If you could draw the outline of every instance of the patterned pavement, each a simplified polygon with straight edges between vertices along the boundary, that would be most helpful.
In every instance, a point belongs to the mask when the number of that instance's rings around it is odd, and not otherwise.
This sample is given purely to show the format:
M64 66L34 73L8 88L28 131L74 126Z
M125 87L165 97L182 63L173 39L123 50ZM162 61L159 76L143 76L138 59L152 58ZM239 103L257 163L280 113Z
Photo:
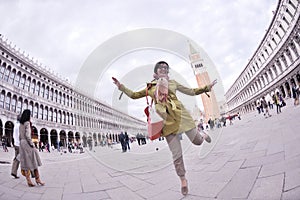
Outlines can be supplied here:
M233 124L221 129L217 129L209 132L214 141L210 144L206 143L200 147L192 145L183 134L182 142L189 189L189 194L185 197L180 194L180 182L174 170L171 159L171 155L165 141L159 141L149 142L145 145L139 146L135 143L131 143L131 151L122 154L119 143L112 148L104 147L96 147L91 151L87 150L82 154L75 154L54 152L48 153L40 152L43 164L40 168L41 179L47 184L43 186L27 187L25 178L15 179L9 175L14 151L11 147L7 153L0 150L0 200L13 200L17 199L28 200L69 200L85 199L92 200L96 199L129 200L161 200L192 199L190 200L225 199L295 200L300 199L300 116L300 106L294 107L291 98L280 114L276 114L275 109L271 110L272 117L266 118L262 115L255 112L242 116L242 120L234 120Z

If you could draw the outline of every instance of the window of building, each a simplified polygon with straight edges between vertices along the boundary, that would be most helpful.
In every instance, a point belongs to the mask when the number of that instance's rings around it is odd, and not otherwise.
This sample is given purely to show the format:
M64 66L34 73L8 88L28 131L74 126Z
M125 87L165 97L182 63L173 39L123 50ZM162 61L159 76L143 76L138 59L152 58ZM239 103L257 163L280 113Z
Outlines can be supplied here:
M65 125L65 113L63 111L61 118L61 123L64 123Z
M63 94L62 97L62 104L65 105L66 105L65 96L65 94Z
M66 106L69 106L69 96L67 96L66 99Z
M62 98L61 93L60 91L57 96L57 101L60 105L61 103L61 96Z
M58 122L61 123L63 123L65 119L64 118L64 114L59 111L60 119Z
M5 101L5 108L6 110L10 110L11 97L10 93L6 96Z
M47 86L45 90L44 98L45 97L47 99L49 99L49 87Z
M21 113L22 109L22 99L19 99L17 103L16 113L17 111L17 113Z
M36 93L34 94L38 96L40 91L40 83L39 81L36 85L35 90L34 92Z
M51 88L51 90L49 92L49 100L53 101L53 88Z
M28 109L28 102L29 101L25 100L22 105L22 108L25 109L23 110Z
M28 108L29 109L31 113L31 118L33 115L33 102L30 102Z
M3 91L0 96L0 108L4 108L4 103L5 95L4 91Z
M38 116L39 119L43 119L43 114L44 110L42 104L39 109Z
M20 82L21 75L20 71L15 77L14 84L17 88L18 87Z
M57 112L58 111L54 110L53 115L53 122L57 122Z
M30 85L30 93L34 94L35 86L36 86L36 82L37 81L33 80Z
M55 92L53 94L53 101L56 102L57 102L57 90L55 90Z
M70 125L74 125L74 119L72 114L70 114L69 119L69 123Z
M59 111L57 115L57 121L58 123L62 123L61 118L61 111Z
M6 69L4 65L1 65L0 70L0 79L5 79L3 78L5 73L5 69Z
M23 76L22 77L20 81L20 84L19 85L21 89L24 89L26 76L25 75Z
M69 125L70 125L70 118L69 113L67 113L66 118L66 124Z
M10 71L10 69L7 68L5 71L4 76L3 80L4 79L5 82L6 80L8 82Z
M16 96L14 96L11 103L11 111L16 112L16 103L17 101Z
M9 83L12 84L13 84L16 73L16 72L14 69L10 74L9 79Z
M53 121L53 112L51 108L49 111L48 121Z
M45 85L43 84L40 91L40 96L43 97L44 97Z
M31 80L32 79L28 78L25 83L25 89L24 87L25 91L29 91L30 84Z
M44 120L48 120L48 107L45 107L43 114L44 114L43 119Z

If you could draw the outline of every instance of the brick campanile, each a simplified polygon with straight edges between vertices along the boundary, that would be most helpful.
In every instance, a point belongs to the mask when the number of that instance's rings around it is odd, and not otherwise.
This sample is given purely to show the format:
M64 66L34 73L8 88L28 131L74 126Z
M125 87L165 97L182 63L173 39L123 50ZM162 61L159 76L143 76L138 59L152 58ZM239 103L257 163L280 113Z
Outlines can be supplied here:
M205 66L204 61L199 52L194 48L190 42L188 42L189 44L189 48L190 52L189 56L191 64L191 66L196 77L197 82L199 87L203 87L206 85L210 84L212 80L210 80L209 75L206 68L210 66ZM214 119L220 117L220 112L219 108L214 91L213 89L212 91L208 93L210 97L209 97L205 94L200 95L201 97L204 109L205 116L204 117L205 122L207 122L210 118Z

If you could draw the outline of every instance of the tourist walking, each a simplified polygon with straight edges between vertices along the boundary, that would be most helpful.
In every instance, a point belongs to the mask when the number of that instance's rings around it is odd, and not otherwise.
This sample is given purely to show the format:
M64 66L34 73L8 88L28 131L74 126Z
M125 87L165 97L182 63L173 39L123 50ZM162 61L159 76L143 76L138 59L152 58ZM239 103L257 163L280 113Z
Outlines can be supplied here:
M121 142L122 152L126 152L127 150L127 148L125 139L125 135L122 131L119 136L120 144Z
M295 106L299 105L299 86L294 83L293 82L292 91L292 95L294 99L294 104Z
M15 123L13 135L13 144L15 151L15 156L13 160L11 171L11 174L14 178L18 179L17 173L19 166L20 162L19 147L20 143L19 138L19 130L21 114L19 114Z
M139 91L135 92L127 88L116 79L113 77L114 82L120 91L124 92L129 97L133 99L141 98L146 96L146 90L149 96L153 99L157 113L164 119L164 126L161 134L166 138L170 151L171 151L176 172L180 179L181 183L181 191L183 195L188 195L188 183L185 174L186 174L183 157L179 134L185 132L191 142L196 145L201 145L204 140L211 143L211 138L206 134L201 135L197 129L193 119L182 103L178 99L176 95L176 90L188 95L194 96L211 91L212 87L216 84L216 80L202 88L189 88L182 85L175 80L170 80L168 76L169 66L165 61L159 61L154 68L154 80L147 84L145 88Z
M129 152L130 150L130 140L128 135L126 131L125 132L125 145L128 150Z
M209 124L210 128L210 130L213 130L214 129L215 121L212 119L210 117L207 123Z
M271 117L271 114L270 116L267 100L266 102L265 97L262 97L261 104L263 106L264 110L264 114L265 118Z
M277 114L281 113L281 105L279 96L279 92L277 92L277 93L273 95L273 100L276 105Z
M31 135L32 133L32 129L30 121L31 112L27 109L25 110L24 110L20 119L19 137L20 141L20 159L22 176L23 174L26 178L28 186L31 187L36 186L31 182L30 173L33 171L35 178L37 184L42 186L46 184L40 180L40 175L38 169L38 167L42 165L39 154L32 141Z
M6 137L7 136L3 136L2 139L2 144L3 150L4 152L8 152L8 147L7 149L8 141Z

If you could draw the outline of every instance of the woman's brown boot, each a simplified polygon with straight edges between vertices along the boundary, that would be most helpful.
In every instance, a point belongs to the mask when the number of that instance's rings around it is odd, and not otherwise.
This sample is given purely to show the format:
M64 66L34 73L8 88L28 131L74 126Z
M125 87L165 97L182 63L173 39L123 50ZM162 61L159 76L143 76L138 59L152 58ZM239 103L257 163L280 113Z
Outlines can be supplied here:
M37 169L35 169L34 172L35 177L37 185L45 186L44 185L46 184L42 182L41 181L39 177L39 173Z
M185 197L188 193L188 183L186 179L182 179L181 182L182 183L181 188L181 192Z
M30 170L21 170L22 175L24 175L26 177L27 183L29 187L34 187L35 186L31 181L30 174Z

